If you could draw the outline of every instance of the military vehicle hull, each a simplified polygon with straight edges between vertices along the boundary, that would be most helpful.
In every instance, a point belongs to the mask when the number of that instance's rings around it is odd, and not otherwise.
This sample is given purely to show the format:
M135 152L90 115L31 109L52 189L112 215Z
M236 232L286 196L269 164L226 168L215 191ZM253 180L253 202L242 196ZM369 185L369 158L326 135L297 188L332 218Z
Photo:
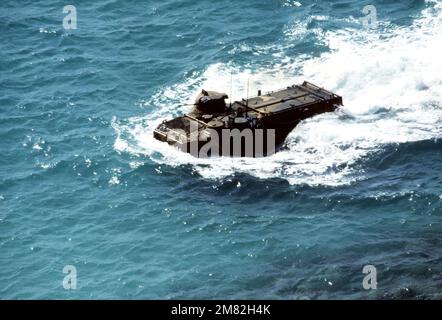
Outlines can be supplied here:
M302 85L295 85L282 90L271 92L263 95L259 92L256 97L235 102L227 106L224 101L228 96L220 93L203 91L196 100L194 110L189 114L164 122L158 126L154 132L154 137L158 140L171 144L196 157L222 156L241 157L259 157L271 155L283 144L288 134L302 121L319 114L335 111L342 103L342 97L305 81Z

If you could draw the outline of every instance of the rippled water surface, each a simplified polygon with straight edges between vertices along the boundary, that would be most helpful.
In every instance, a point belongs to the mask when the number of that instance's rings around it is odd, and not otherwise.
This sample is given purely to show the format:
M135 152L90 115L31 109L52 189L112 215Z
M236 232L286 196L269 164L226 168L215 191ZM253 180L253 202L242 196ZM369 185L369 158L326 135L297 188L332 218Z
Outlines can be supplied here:
M442 5L441 1L274 1L163 1L107 0L75 2L78 18L76 31L62 28L64 1L8 1L0 3L0 299L102 298L147 299L239 298L304 299L442 298L442 58ZM306 120L289 135L284 150L266 159L195 159L153 139L152 130L162 121L187 112L189 104L201 88L228 92L233 78L233 99L245 97L249 81L251 91L276 89L308 80L343 95L345 106L341 111ZM378 290L366 291L362 287L364 265L375 265L378 272ZM63 289L63 268L68 264L77 267L78 289L69 291ZM377 7L377 29L364 29L362 8L370 3Z

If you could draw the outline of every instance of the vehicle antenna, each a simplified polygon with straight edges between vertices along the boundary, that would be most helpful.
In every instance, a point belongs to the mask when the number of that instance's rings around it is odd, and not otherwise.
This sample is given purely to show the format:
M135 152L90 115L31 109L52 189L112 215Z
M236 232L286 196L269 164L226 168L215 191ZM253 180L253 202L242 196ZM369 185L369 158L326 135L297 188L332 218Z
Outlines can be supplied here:
M232 109L232 104L233 96L232 98L233 84L233 71L231 71L231 76L230 91L230 109Z
M248 78L247 87L247 93L246 108L247 106L246 111L246 118L247 116L248 107L249 99L249 91L250 77Z

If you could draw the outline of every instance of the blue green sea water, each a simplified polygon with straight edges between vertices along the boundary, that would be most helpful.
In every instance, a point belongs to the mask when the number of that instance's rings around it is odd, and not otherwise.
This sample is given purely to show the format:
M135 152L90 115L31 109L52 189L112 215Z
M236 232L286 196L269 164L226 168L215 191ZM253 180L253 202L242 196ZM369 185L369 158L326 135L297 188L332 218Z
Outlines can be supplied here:
M202 1L179 0L107 0L66 2L55 0L2 0L0 7L0 299L363 299L442 298L442 28L442 3L438 1L339 0L335 1L292 0ZM153 139L152 130L162 121L190 111L187 105L201 89L229 92L233 84L232 98L244 98L248 82L251 91L276 89L308 80L343 95L345 105L340 112L325 114L303 122L290 134L282 151L265 159L195 159ZM362 268L367 265L376 266L378 290L364 290ZM77 271L77 289L65 291L63 284L65 265L73 265ZM77 29L65 30L63 7L72 4L77 9ZM376 9L376 28L366 28L363 8L371 4Z

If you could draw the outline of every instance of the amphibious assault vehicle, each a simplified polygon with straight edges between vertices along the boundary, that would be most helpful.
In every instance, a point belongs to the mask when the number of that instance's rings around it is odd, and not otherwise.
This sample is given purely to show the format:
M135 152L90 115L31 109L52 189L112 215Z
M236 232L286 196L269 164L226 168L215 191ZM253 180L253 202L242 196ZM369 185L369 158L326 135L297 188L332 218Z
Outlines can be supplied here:
M258 96L227 104L228 94L202 90L196 99L193 110L189 114L164 122L158 126L154 132L154 137L158 140L174 145L196 157L218 156L249 157L260 157L272 154L281 146L290 132L303 120L323 113L335 111L343 102L342 97L308 82L305 82L301 85L294 85L281 90L263 94L258 90Z

